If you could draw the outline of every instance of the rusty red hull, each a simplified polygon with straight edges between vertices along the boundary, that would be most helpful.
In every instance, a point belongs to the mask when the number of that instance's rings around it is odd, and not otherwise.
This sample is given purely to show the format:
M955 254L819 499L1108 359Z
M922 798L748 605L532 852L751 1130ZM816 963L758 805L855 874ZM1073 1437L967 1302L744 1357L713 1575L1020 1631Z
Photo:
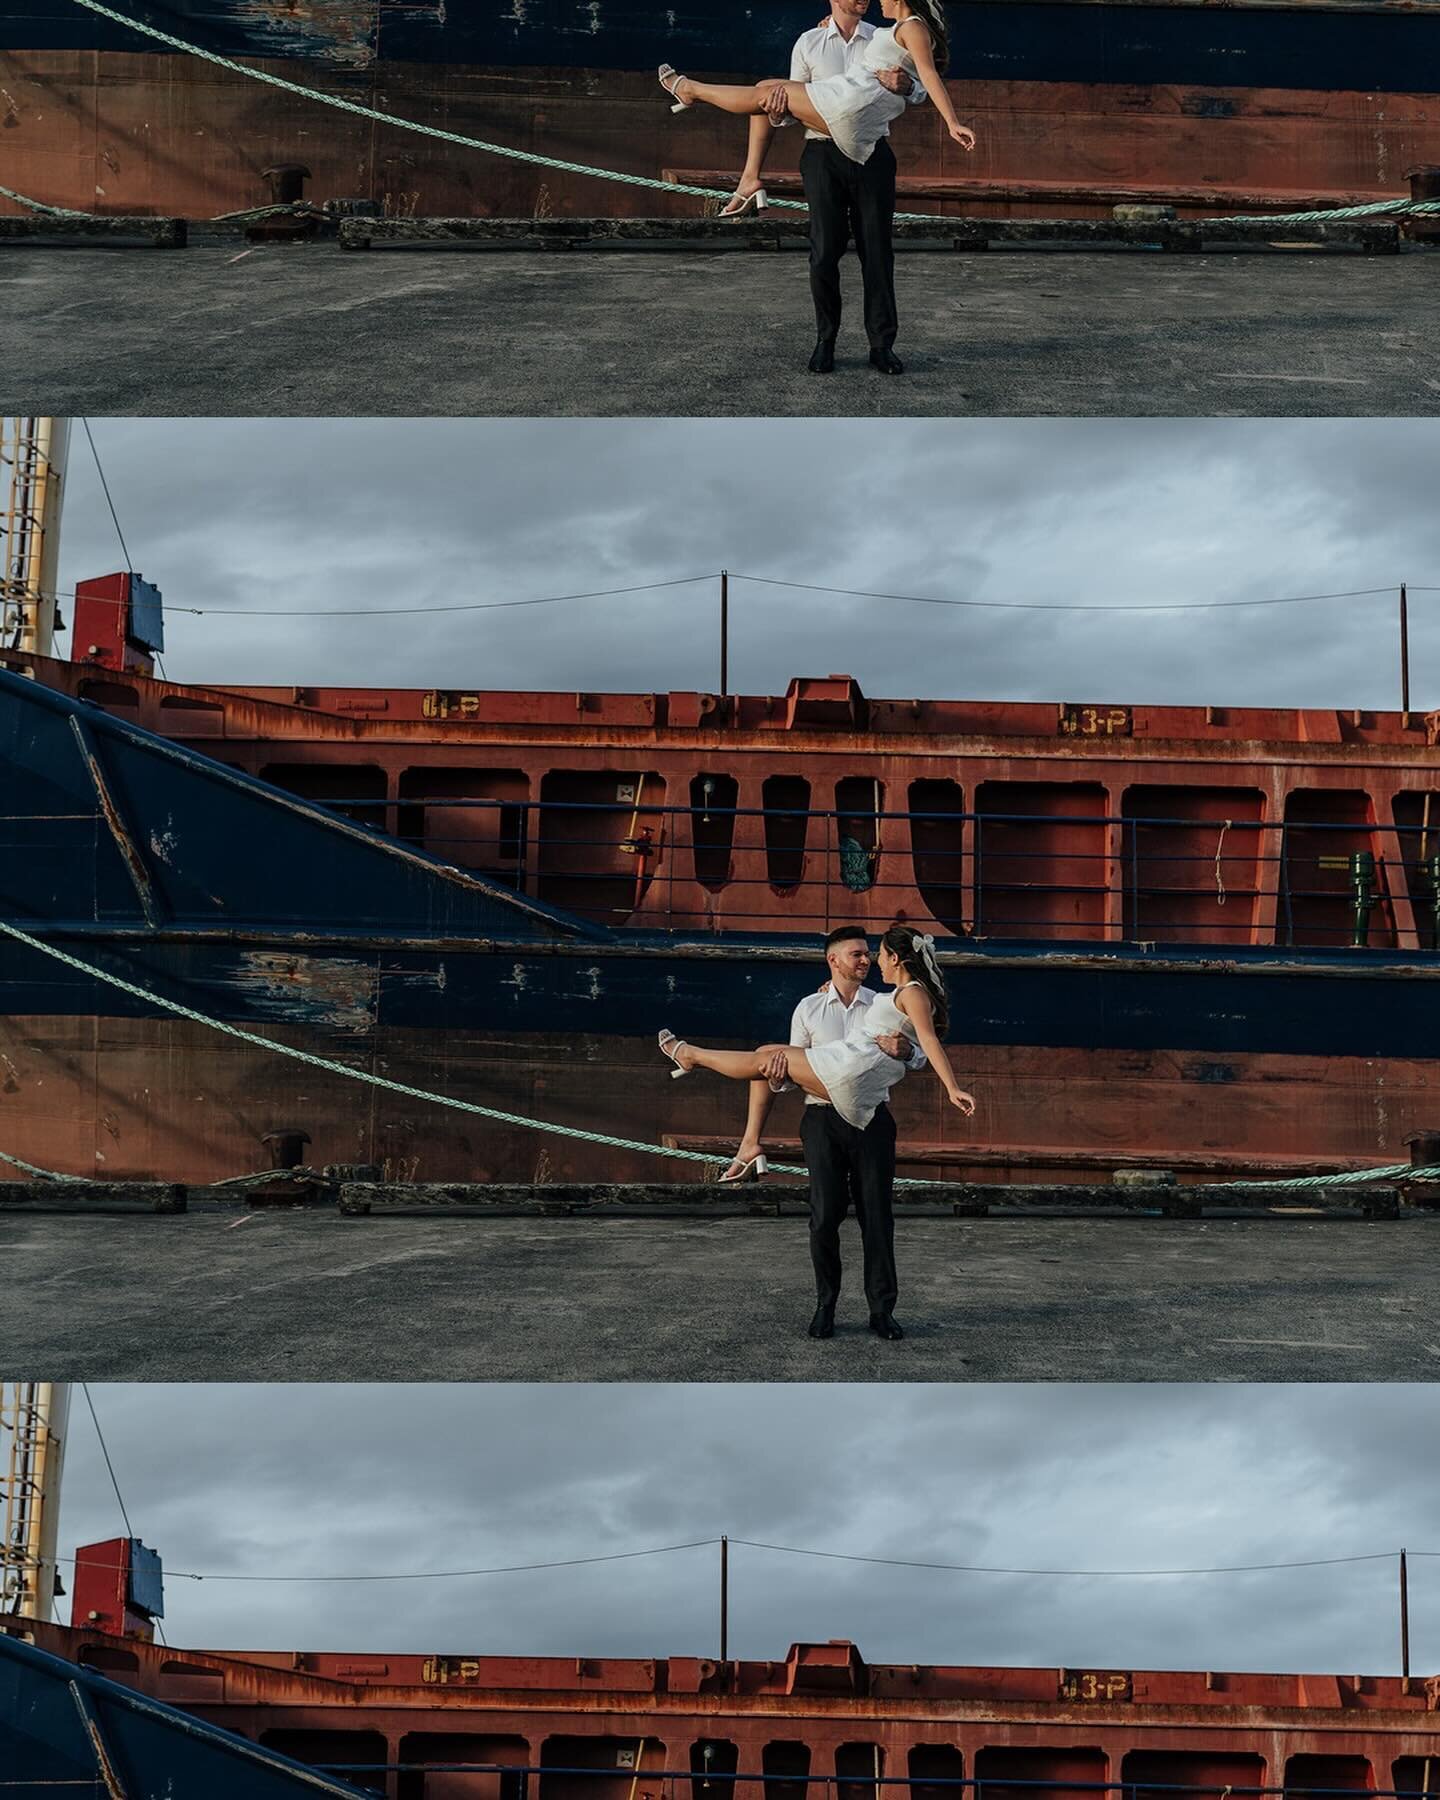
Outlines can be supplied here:
M389 1181L552 1182L694 1180L704 1167L486 1122L306 1069L181 1020L0 1018L3 1148L43 1167L113 1179L203 1181L268 1167L265 1134L289 1126L308 1131L310 1163L375 1164ZM981 1097L978 1119L967 1127L929 1081L902 1083L894 1098L901 1175L957 1181L1105 1180L1114 1169L1162 1164L1188 1179L1285 1176L1405 1161L1405 1140L1440 1119L1440 1066L1423 1059L1198 1054L965 1044L946 1046L961 1083ZM718 1083L670 1084L655 1052L634 1037L378 1032L365 1040L364 1059L393 1079L572 1128L729 1154L744 1113L740 1090ZM773 1147L799 1138L800 1104L791 1096L777 1104L768 1135ZM315 1049L313 1030L269 1028L269 1037Z
M266 203L272 196L261 171L291 161L310 168L309 197L374 200L388 215L693 217L703 201L513 162L340 112L185 57L136 51L0 50L5 184L50 204L105 214L210 215ZM1171 196L1200 211L1351 203L1403 193L1409 168L1440 163L1440 94L1398 90L967 78L951 84L958 110L980 134L975 155L963 157L928 111L916 111L896 130L902 205L916 211L1011 216L1100 215L1117 199ZM736 173L744 144L739 122L698 110L674 121L647 73L554 66L517 68L390 62L342 75L274 58L253 58L253 66L415 121L547 156L637 175L709 181ZM798 134L778 143L771 165L781 187L798 162Z
M1142 1800L1176 1791L1206 1797L1255 1791L1434 1794L1440 1728L1435 1681L1346 1675L868 1665L851 1643L799 1644L774 1661L716 1661L689 1655L642 1660L507 1657L458 1654L226 1653L168 1649L79 1630L34 1625L39 1646L307 1763L369 1766L368 1784L404 1800L633 1800L678 1794L686 1800L867 1799L877 1792L935 1800L972 1791L952 1784L979 1782L1000 1800L1076 1800L1122 1782Z

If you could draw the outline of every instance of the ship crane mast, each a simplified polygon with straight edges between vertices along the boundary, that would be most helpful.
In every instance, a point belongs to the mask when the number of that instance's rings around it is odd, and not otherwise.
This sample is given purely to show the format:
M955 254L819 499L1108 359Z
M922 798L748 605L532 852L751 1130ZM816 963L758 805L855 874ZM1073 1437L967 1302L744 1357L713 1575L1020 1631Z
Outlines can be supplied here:
M43 417L0 417L0 461L8 487L0 514L0 649L14 649L53 657L55 632L64 628L58 614L56 589L61 515L68 450L69 419Z
M0 1382L0 1530L0 1615L14 1614L49 1623L56 1593L56 1554L60 1488L70 1397L69 1383Z

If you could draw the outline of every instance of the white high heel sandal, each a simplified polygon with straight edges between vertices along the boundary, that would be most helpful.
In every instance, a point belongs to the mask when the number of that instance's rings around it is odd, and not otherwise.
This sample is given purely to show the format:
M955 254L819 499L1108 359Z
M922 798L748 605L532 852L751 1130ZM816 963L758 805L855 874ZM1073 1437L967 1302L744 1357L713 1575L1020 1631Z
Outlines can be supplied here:
M657 1039L659 1050L677 1065L671 1071L671 1079L678 1079L693 1072L679 1065L675 1052L685 1042L667 1028L661 1030Z
M766 209L768 205L768 195L766 189L762 187L742 197L738 190L721 210L718 216L725 218L738 217L744 214L753 205L757 213Z
M686 79L667 62L661 65L658 71L659 82L675 103L671 107L672 112L677 113L691 108L694 102L679 100L676 90L681 80Z
M718 1185L734 1184L745 1180L752 1168L757 1178L762 1177L766 1174L768 1167L767 1157L763 1152L742 1163L733 1173L728 1170L720 1175ZM737 1156L732 1162L740 1161Z

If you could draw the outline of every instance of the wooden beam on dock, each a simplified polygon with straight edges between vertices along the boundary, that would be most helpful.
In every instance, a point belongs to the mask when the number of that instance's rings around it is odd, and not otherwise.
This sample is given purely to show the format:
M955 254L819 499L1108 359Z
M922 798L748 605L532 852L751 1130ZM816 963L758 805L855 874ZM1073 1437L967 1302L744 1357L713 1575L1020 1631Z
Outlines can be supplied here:
M151 247L163 249L184 248L188 240L188 225L185 219L136 216L58 216L38 214L19 216L0 216L0 243L44 245L61 242L102 243L124 244L137 239Z
M947 1211L958 1217L1137 1213L1193 1220L1209 1209L1289 1218L1298 1213L1395 1219L1401 1212L1400 1190L1394 1187L1323 1189L1292 1195L1248 1195L1223 1185L1192 1186L1138 1182L1130 1184L939 1183L897 1194L897 1215L930 1216ZM630 1217L675 1210L700 1215L802 1213L807 1190L803 1183L790 1180L748 1184L496 1184L349 1182L340 1185L339 1210L345 1217L366 1217L378 1212L415 1210L551 1216Z
M188 1209L189 1190L183 1184L129 1182L26 1180L0 1183L0 1218L10 1212L29 1211L95 1213L131 1212L163 1215L184 1214Z
M304 1196L168 1183L19 1181L0 1184L0 1219L10 1213L65 1213L177 1215L196 1210L305 1210L333 1206L346 1218L382 1213L444 1212L481 1217L590 1218L804 1216L808 1189L803 1180L786 1178L746 1184L688 1183L541 1184L351 1181L312 1183ZM1388 1219L1435 1209L1430 1189L1412 1197L1397 1185L1319 1189L1288 1194L1250 1193L1226 1184L1187 1185L1141 1180L1122 1183L937 1183L897 1192L896 1216L931 1217L948 1212L962 1218L1139 1214L1192 1220L1213 1212L1289 1219L1299 1215Z
M970 251L1002 247L1123 247L1185 254L1238 244L1264 249L1345 250L1373 254L1397 254L1401 232L1395 218L1280 224L1270 218L1228 223L1220 220L992 219L937 217L933 219L895 221L895 242L911 246ZM353 252L386 246L430 247L457 246L491 252L660 249L777 250L803 247L808 235L807 215L799 211L731 219L512 219L478 218L344 219L340 225L340 248Z

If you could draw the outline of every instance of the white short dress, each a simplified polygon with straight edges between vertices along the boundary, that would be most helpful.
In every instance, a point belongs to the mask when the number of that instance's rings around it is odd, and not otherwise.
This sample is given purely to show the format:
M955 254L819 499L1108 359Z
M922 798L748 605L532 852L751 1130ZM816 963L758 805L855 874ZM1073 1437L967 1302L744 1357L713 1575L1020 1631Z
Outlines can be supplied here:
M919 76L913 58L896 37L896 26L879 29L868 40L857 68L845 73L823 77L807 84L806 93L824 122L832 141L849 159L862 164L869 160L878 141L887 134L890 124L907 110L908 101L884 87L877 78L877 72L894 68L904 69L914 82Z
M891 992L878 996L865 1011L862 1023L853 1033L840 1040L808 1047L806 1054L811 1068L824 1085L836 1111L849 1123L860 1129L867 1127L879 1106L887 1100L892 1087L906 1075L908 1065L888 1055L874 1039L902 1032L913 1044L918 1042L913 1022L899 1009ZM894 994L906 986L922 984L906 982Z

